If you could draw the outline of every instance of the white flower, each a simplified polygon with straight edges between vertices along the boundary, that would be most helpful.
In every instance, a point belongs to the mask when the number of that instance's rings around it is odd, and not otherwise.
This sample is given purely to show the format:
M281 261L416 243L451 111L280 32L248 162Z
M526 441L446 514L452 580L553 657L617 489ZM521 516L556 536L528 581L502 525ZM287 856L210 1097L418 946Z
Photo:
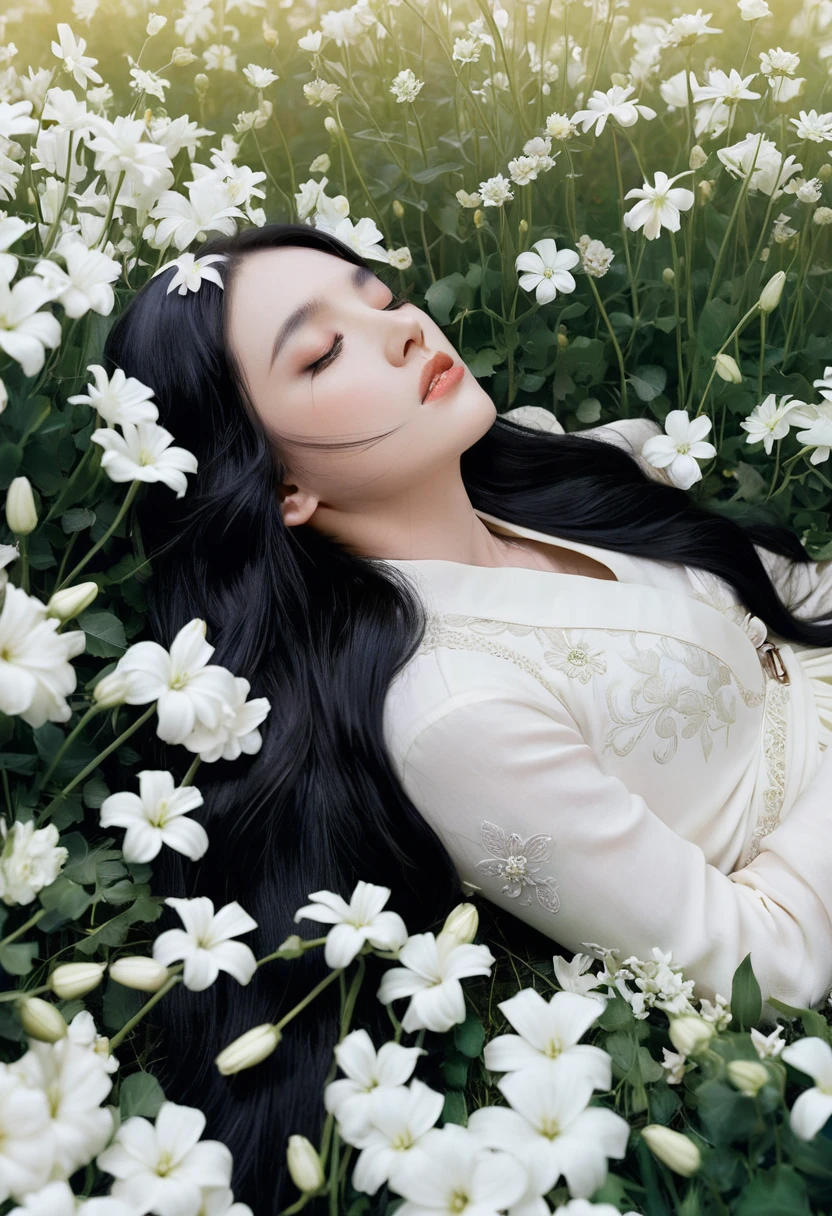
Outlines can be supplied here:
M335 1059L345 1076L329 1083L324 1089L324 1105L327 1112L332 1113L340 1125L359 1131L369 1120L372 1095L380 1089L403 1086L411 1077L419 1056L425 1053L424 1048L402 1046L393 1041L382 1044L377 1053L367 1030L357 1029L346 1036L334 1049Z
M685 1074L687 1058L684 1054L672 1052L665 1047L663 1051L662 1067L666 1074L665 1078L668 1085L680 1084Z
M761 71L765 76L782 75L794 76L800 63L800 58L798 54L786 51L779 47L759 53Z
M191 252L184 252L175 259L158 268L151 277L154 277L173 267L177 267L177 272L170 280L165 294L169 294L178 287L178 295L183 296L189 292L199 291L203 281L210 280L224 290L224 285L220 272L213 268L212 263L227 261L227 255L218 254L206 255L198 259Z
M782 1038L783 1026L778 1023L773 1031L766 1036L755 1028L751 1029L750 1036L759 1059L774 1058L781 1054L786 1045Z
M717 156L733 176L744 180L750 173L749 192L761 191L775 199L781 196L786 182L804 167L789 155L785 160L773 142L764 138L761 134L749 134L745 139L731 146L717 150Z
M819 178L806 179L799 176L788 182L784 188L784 192L794 194L799 201L808 204L815 204L822 196L822 184Z
M553 963L556 979L563 990L585 996L594 991L601 982L600 977L594 973L586 974L596 961L592 955L577 953L568 961L562 956L557 955L553 957ZM596 999L606 1001L606 997L600 993L595 992Z
M97 84L102 84L102 77L93 69L98 60L83 55L87 43L83 38L76 40L69 24L60 21L57 26L60 43L51 42L52 53L59 59L63 60L64 70L72 75L80 88L86 89L90 80Z
M770 92L774 101L781 104L787 104L800 94L805 83L805 78L785 75L776 75L767 77Z
M384 236L370 217L364 217L356 222L346 216L339 219L332 228L327 220L322 222L320 209L315 220L315 226L334 233L337 239L350 247L364 259L387 262L387 255L381 244Z
M652 187L646 180L642 188L634 188L627 192L624 199L637 198L642 200L623 216L625 227L633 231L643 228L645 237L649 240L657 239L663 226L673 232L680 231L680 212L689 210L694 204L694 193L686 188L673 187L674 182L692 171L686 170L669 179L663 171L656 172Z
M260 90L264 89L268 87L279 79L278 75L268 68L266 68L250 63L242 72L248 83L254 88Z
M651 950L652 960L641 960L632 955L613 974L609 974L614 965L609 951L606 956L604 981L612 986L631 1006L636 1017L641 1020L647 1017L651 1008L659 1008L668 1013L679 1014L696 1013L691 1001L695 982L685 979L680 968L672 966L672 952L663 953L659 948L655 947ZM638 991L633 993L628 987L627 981L635 981Z
M342 968L348 966L367 943L377 949L395 951L407 941L407 929L400 915L391 911L382 911L391 894L391 889L359 880L348 903L340 896L324 889L309 894L312 904L301 907L294 915L295 924L302 918L333 925L326 936L325 957L327 965L332 968Z
M204 800L199 790L193 786L174 788L174 777L169 771L143 770L138 773L140 789L139 795L124 790L110 795L101 803L99 823L103 827L123 827L127 829L122 847L125 860L130 863L144 863L156 857L164 844L194 861L203 856L208 847L208 836L202 825L185 817L188 812L202 805Z
M0 1204L11 1198L21 1200L29 1192L43 1185L50 1176L54 1155L51 1135L49 1101L45 1092L27 1085L4 1063L0 1062Z
M569 271L580 262L579 254L571 250L558 250L556 243L552 238L544 238L535 242L531 250L520 253L515 262L515 271L524 272L519 279L519 286L525 291L535 291L537 303L543 305L553 302L559 292L565 294L575 291L576 281Z
M184 983L191 991L203 991L216 981L220 970L230 973L241 985L247 985L255 974L257 962L250 946L229 939L257 928L257 922L235 901L228 903L215 914L212 899L203 896L190 899L167 897L165 903L175 908L186 929L172 929L164 932L155 939L152 954L155 960L166 967L176 960L184 960Z
M696 14L685 14L673 19L661 39L661 44L665 47L672 47L692 45L698 38L711 34L717 34L724 31L709 26L708 21L712 18L712 13L703 14L702 9L697 9Z
M545 1071L509 1073L497 1083L512 1108L493 1106L479 1108L469 1116L468 1128L489 1146L503 1148L526 1165L529 1175L529 1196L545 1194L564 1176L571 1196L588 1198L607 1178L607 1159L624 1157L630 1129L627 1121L607 1108L588 1106L593 1087L593 1077L588 1075L583 1060L565 1057L555 1078Z
M741 18L745 21L753 21L771 15L771 11L766 0L738 0L738 7Z
M162 482L175 491L178 499L185 495L187 488L186 473L196 473L198 465L196 455L181 447L169 447L174 437L168 430L154 422L132 423L125 420L122 424L123 436L112 428L96 429L90 439L105 449L100 463L112 481L119 482L138 480L149 483Z
M232 760L237 759L241 753L256 754L262 746L262 735L257 728L271 710L271 702L266 697L245 701L250 689L250 682L242 677L234 677L233 686L222 721L214 730L199 721L182 743L188 750L199 754L202 761L212 763L219 759Z
M591 239L586 233L577 240L577 247L580 255L582 268L586 274L596 278L603 277L608 271L614 257L613 251L605 246L601 240Z
M94 1053L104 1064L105 1070L109 1073L115 1072L119 1065L117 1058L109 1052L109 1038L104 1035L98 1034L91 1014L86 1010L80 1010L68 1025L67 1032L68 1037L78 1045Z
M832 403L832 366L827 366L824 371L824 375L822 379L816 379L813 383L813 387L818 387L821 391L820 395L826 401Z
M408 1032L424 1028L442 1033L465 1019L465 1002L460 980L467 977L489 975L494 958L487 946L471 944L457 945L452 938L435 937L432 932L411 935L398 954L401 967L390 969L383 976L376 996L384 1005L408 995L412 998L402 1020L403 1029Z
M196 1216L202 1205L202 1188L229 1187L232 1168L232 1156L226 1145L216 1140L199 1140L206 1125L206 1116L198 1109L166 1101L161 1106L154 1125L143 1117L133 1116L120 1125L112 1143L96 1158L97 1166L117 1179L110 1194L141 1211L150 1211L162 1216L182 1216L186 1213Z
M813 142L821 143L825 141L832 141L832 112L819 113L813 109L809 111L801 110L798 119L788 119L789 123L794 126L797 134L802 139L807 139Z
M27 1194L22 1205L13 1209L8 1216L135 1216L135 1208L109 1196L96 1198L76 1204L76 1197L67 1181L51 1181L40 1191Z
M483 207L496 206L503 206L505 202L513 200L514 196L510 189L510 181L500 173L486 180L479 183L479 192Z
M797 432L797 437L804 445L814 446L816 450L810 456L810 463L814 465L826 461L829 457L832 450L832 417L822 413L818 409L818 416L811 422L806 430Z
M804 402L794 399L788 394L780 397L779 403L774 393L770 393L763 401L756 406L748 417L740 422L741 428L748 432L746 443L751 444L763 440L766 454L771 454L774 440L780 440L788 434L792 420L788 417L792 411L805 406Z
M698 103L708 100L730 104L736 104L739 100L760 98L761 94L747 88L751 81L755 79L756 73L743 78L736 69L731 69L729 76L719 68L708 71L708 85L696 86L693 90L694 101Z
M687 410L677 409L669 412L665 420L665 435L652 436L644 442L641 454L654 468L666 468L673 483L685 491L703 476L696 460L708 459L716 455L716 448L709 442L704 441L704 437L711 430L712 420L704 414L690 420Z
M556 1080L561 1063L568 1058L580 1059L587 1076L592 1078L595 1089L608 1090L611 1085L611 1058L606 1051L588 1044L580 1044L579 1040L605 1009L606 1004L603 1000L567 992L555 993L548 1001L535 990L528 987L498 1005L510 1023L520 1033L499 1035L486 1044L484 1051L485 1066L491 1071L510 1072L525 1070L548 1072Z
M55 246L54 253L60 255L66 263L66 271L51 259L42 259L35 264L34 272L42 277L50 290L51 298L62 305L67 316L78 319L91 311L107 317L111 313L115 302L115 295L111 284L122 275L122 264L100 251L89 248L77 233L65 232Z
M207 663L215 648L205 641L207 626L204 620L195 617L178 631L168 651L153 640L134 643L119 660L113 674L126 679L127 687L125 699L128 704L139 705L156 701L158 718L157 735L167 743L182 743L200 722L212 730L218 730L235 694L234 678L228 668Z
M303 93L311 105L317 106L334 101L341 91L340 86L333 83L329 83L318 77L312 82L303 85Z
M40 372L45 361L45 348L55 349L61 343L61 322L49 311L37 311L53 298L54 292L40 275L29 275L12 285L0 275L0 348L20 365L25 376L31 377Z
M491 1152L469 1129L448 1123L441 1129L433 1129L407 1157L396 1174L396 1191L406 1200L397 1210L397 1216L457 1216L461 1212L472 1216L494 1216L512 1207L523 1194L527 1184L526 1170L515 1157L503 1152Z
M555 112L546 117L545 127L546 133L549 137L563 141L567 140L576 134L576 128L571 118L567 115Z
M796 1041L785 1047L780 1054L781 1060L811 1077L815 1085L798 1096L791 1109L790 1118L791 1129L800 1140L812 1140L825 1124L832 1113L832 1048L822 1038L811 1036Z
M399 104L414 102L424 86L424 81L418 79L409 67L400 71L393 80L389 92L393 94Z
M218 232L224 235L233 235L236 229L235 218L244 218L244 213L236 205L231 205L232 193L230 184L213 173L207 173L188 184L188 198L175 191L164 191L149 213L150 217L159 220L153 240L155 248L165 248L170 241L180 251L210 233ZM172 283L179 283L179 294L183 295L188 290L197 290L200 284L195 278L216 280L217 271L210 267L203 269L209 261L207 256L194 261L191 254L183 255L158 270L169 269L174 263L180 268ZM210 255L212 260L225 255Z
M732 1020L729 1001L717 992L713 1003L704 997L700 1001L700 1011L703 1019L712 1023L717 1033L725 1030Z
M649 120L656 117L656 112L649 107L630 99L635 90L633 86L614 85L608 91L595 90L587 101L587 108L577 112L570 118L573 125L581 124L584 134L595 124L596 137L601 135L608 119L613 118L623 127L630 127L638 121L639 115Z
M151 401L155 391L133 377L127 377L121 368L115 368L112 378L108 377L103 365L91 364L86 369L93 373L95 384L87 383L87 394L77 394L66 398L69 404L81 403L90 405L112 427L116 425L122 426L126 421L133 424L155 422L158 417L158 408Z
M235 1203L233 1192L230 1188L224 1187L217 1188L204 1188L202 1192L202 1204L196 1216L255 1216L251 1208L246 1204L239 1202ZM90 1213L90 1216L98 1216L98 1214Z
M26 905L32 903L39 892L55 881L68 856L68 849L58 845L59 835L57 827L51 823L41 829L35 829L34 820L25 821L18 819L5 835L5 820L0 821L0 825L5 837L0 859L0 897L6 905Z
M436 1123L443 1110L444 1096L415 1078L408 1086L388 1087L374 1091L368 1107L368 1120L361 1128L339 1127L343 1139L361 1150L353 1170L352 1183L357 1190L374 1195L383 1183L390 1181L395 1190L395 1176L406 1157Z
M68 1178L79 1168L86 1166L108 1141L113 1131L113 1120L109 1109L100 1105L112 1089L113 1082L107 1071L104 1058L66 1035L53 1043L31 1040L29 1050L9 1067L14 1074L27 1085L44 1093L48 1100L50 1119L49 1130L43 1138L47 1154L53 1155L51 1178Z

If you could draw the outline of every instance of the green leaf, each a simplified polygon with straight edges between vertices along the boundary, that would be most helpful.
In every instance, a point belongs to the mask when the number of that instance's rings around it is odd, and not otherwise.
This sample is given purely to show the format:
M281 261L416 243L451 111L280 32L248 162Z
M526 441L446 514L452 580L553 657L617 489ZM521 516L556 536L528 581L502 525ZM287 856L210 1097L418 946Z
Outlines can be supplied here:
M134 923L155 921L161 914L162 908L158 898L143 896L114 917L91 931L86 938L77 943L77 948L82 954L90 955L96 952L102 945L117 946L122 944L129 928Z
M469 1058L476 1058L481 1054L485 1040L485 1031L482 1023L474 1011L469 1010L464 1022L456 1026L454 1030L454 1045L462 1054Z
M669 1123L681 1105L681 1101L678 1094L667 1083L665 1079L651 1086L648 1095L650 1122L665 1124Z
M639 398L646 402L652 401L663 392L667 382L667 371L662 367L654 365L646 365L638 368L636 372L628 378Z
M156 1078L147 1072L138 1072L122 1080L119 1093L119 1108L122 1121L132 1116L141 1116L152 1119L156 1116L165 1099L164 1092Z
M752 968L750 952L745 957L734 973L730 1003L731 1013L741 1029L746 1030L757 1026L762 1012L762 997L760 987Z
M115 657L123 655L127 645L123 625L117 616L110 612L86 610L78 619L78 625L86 633L86 643L85 654L97 657Z
M503 358L497 351L492 348L485 347L465 358L466 365L473 376L478 379L488 378L494 374L495 369L501 365Z
M739 320L738 310L720 298L712 298L703 309L696 328L697 349L700 356L711 356L717 352L724 343Z
M467 1082L468 1076L469 1059L458 1051L450 1051L441 1064L441 1069L443 1081L449 1088L463 1090Z
M38 763L38 757L33 754L0 751L0 769L26 776L34 774Z
M749 1137L758 1121L755 1103L728 1084L718 1079L710 1079L699 1085L696 1091L697 1109L709 1140L716 1145L726 1145Z
M96 519L96 515L94 511L86 507L71 508L61 516L60 523L64 532L70 534L85 530L92 527Z
M632 1027L635 1021L635 1016L629 1003L617 993L607 1004L603 1012L597 1020L597 1025L605 1030L614 1031Z
M96 809L100 808L104 800L109 796L110 792L109 788L101 777L96 775L90 778L83 786L82 793L84 804L91 809Z
M467 1126L467 1108L464 1091L451 1089L446 1092L442 1115L443 1123L452 1123Z
M828 1043L832 1044L832 1027L818 1011L791 1006L774 998L769 998L769 1003L781 1012L792 1018L800 1018L805 1032L808 1036L821 1038Z
M791 1165L781 1165L771 1169L757 1172L740 1194L731 1210L735 1216L782 1216L785 1212L790 1216L811 1216L805 1182Z
M517 383L519 389L529 392L534 392L541 388L545 382L545 376L539 375L534 373L526 372L519 377Z
M16 942L0 947L0 969L10 975L20 976L28 973L34 965L34 960L38 955L39 943L35 942Z
M106 1028L112 1032L119 1030L134 1016L142 1004L145 998L144 994L109 979L102 1000L103 1021Z
M10 442L0 443L0 488L6 489L16 475L23 457L23 447Z
M444 162L444 163L426 168L426 169L409 174L412 180L422 184L427 184L435 180L440 176L449 173L458 171L464 168L462 162Z

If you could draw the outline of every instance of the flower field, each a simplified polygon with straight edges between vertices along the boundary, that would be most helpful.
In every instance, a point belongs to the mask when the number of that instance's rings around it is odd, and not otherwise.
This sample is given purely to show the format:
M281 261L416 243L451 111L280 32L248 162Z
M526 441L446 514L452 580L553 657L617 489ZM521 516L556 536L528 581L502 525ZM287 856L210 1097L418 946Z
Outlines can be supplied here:
M360 881L353 890L308 892L291 933L259 959L245 939L259 925L240 899L176 898L155 879L160 857L173 850L193 872L213 844L200 815L213 766L242 766L260 751L273 706L237 673L216 663L203 618L189 620L166 649L147 628L147 586L154 573L131 508L151 482L185 502L199 466L187 439L160 426L153 385L103 367L103 345L114 319L154 274L195 306L201 284L222 282L204 241L280 221L306 224L335 235L435 320L501 412L547 411L565 432L641 415L661 425L640 454L698 501L732 518L791 525L813 559L832 558L832 0L725 0L694 12L656 0L364 0L330 11L310 0L23 0L0 9L0 975L0 1216L273 1216L292 1213L631 1216L774 1216L832 1212L832 1032L828 1011L764 1002L748 958L736 970L732 991L702 1000L668 954L625 958L598 942L570 959L532 931L505 926L475 895L429 932L411 932L395 908L396 890ZM280 1020L253 1026L209 1063L230 1084L277 1052L292 1051L309 1005L329 986L340 995L340 1033L321 1100L321 1134L274 1143L271 1168L288 1176L282 1207L259 1208L203 1112L161 1086L152 1013L178 984L198 995L227 980L239 1001L260 967L281 976L308 951L323 951L327 977ZM376 1042L352 1015L371 962L384 968L376 996L389 1015L389 1039ZM173 768L152 768L147 738L167 745Z

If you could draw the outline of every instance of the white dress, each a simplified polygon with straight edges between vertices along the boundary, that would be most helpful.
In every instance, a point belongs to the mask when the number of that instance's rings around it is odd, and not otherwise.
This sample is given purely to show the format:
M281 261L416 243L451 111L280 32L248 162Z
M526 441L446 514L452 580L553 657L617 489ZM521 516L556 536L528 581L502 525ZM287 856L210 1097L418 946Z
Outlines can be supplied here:
M444 842L463 882L574 952L590 942L647 958L653 946L669 951L702 996L730 995L733 972L748 953L764 994L802 1007L820 1003L832 987L832 747L832 650L784 642L746 611L728 582L685 564L632 556L523 528L478 510L492 530L547 541L588 555L610 568L618 581L525 568L490 568L437 559L378 559L406 574L428 610L428 630L419 651L392 682L385 702L384 729L390 756L409 796ZM782 598L797 615L832 615L832 560L800 564L757 547ZM638 451L658 424L634 418L588 432Z

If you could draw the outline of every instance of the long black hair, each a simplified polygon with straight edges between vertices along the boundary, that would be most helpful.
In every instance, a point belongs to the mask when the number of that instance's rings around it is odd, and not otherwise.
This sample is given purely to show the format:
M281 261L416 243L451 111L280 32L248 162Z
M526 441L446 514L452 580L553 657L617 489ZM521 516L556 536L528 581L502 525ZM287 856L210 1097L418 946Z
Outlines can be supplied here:
M169 275L151 277L112 324L103 356L109 375L117 366L154 389L160 421L200 462L181 501L167 487L146 486L136 501L133 535L153 564L147 591L151 635L164 646L194 616L206 620L214 662L251 681L250 698L268 696L271 705L259 754L200 766L195 779L205 804L194 816L207 827L211 847L197 864L166 848L154 863L154 891L164 895L209 895L217 908L236 898L259 924L245 939L261 958L293 931L316 937L325 927L292 920L311 892L325 887L348 898L358 878L387 886L411 933L435 927L463 894L450 856L402 788L386 750L382 727L386 689L419 647L425 624L423 606L400 571L360 556L312 527L284 525L276 490L288 478L279 453L253 410L228 341L227 291L244 256L289 244L317 249L362 266L366 260L331 234L306 225L273 223L207 241L198 254L227 253L229 261L216 264L226 288L204 281L198 293L166 293ZM461 455L461 474L473 507L526 527L622 552L687 563L727 579L750 610L783 638L832 646L832 627L797 619L783 606L753 543L801 562L810 558L793 532L772 522L743 524L695 504L689 493L650 479L626 451L587 436L537 432L498 416L487 433ZM224 1079L212 1061L217 1052L245 1030L283 1015L328 971L317 949L296 961L267 964L245 988L224 974L207 992L191 993L179 984L153 1012L160 1035L157 1069L169 1099L201 1107L209 1118L205 1135L225 1141L235 1155L234 1192L260 1215L275 1213L296 1195L285 1168L286 1137L295 1132L317 1139L323 1119L322 1087L338 1032L336 985L292 1023L276 1053L255 1069ZM370 976L353 1022L386 1039L393 1031ZM139 748L147 766L183 770L183 750L161 745L149 723ZM165 908L162 927L180 922Z

